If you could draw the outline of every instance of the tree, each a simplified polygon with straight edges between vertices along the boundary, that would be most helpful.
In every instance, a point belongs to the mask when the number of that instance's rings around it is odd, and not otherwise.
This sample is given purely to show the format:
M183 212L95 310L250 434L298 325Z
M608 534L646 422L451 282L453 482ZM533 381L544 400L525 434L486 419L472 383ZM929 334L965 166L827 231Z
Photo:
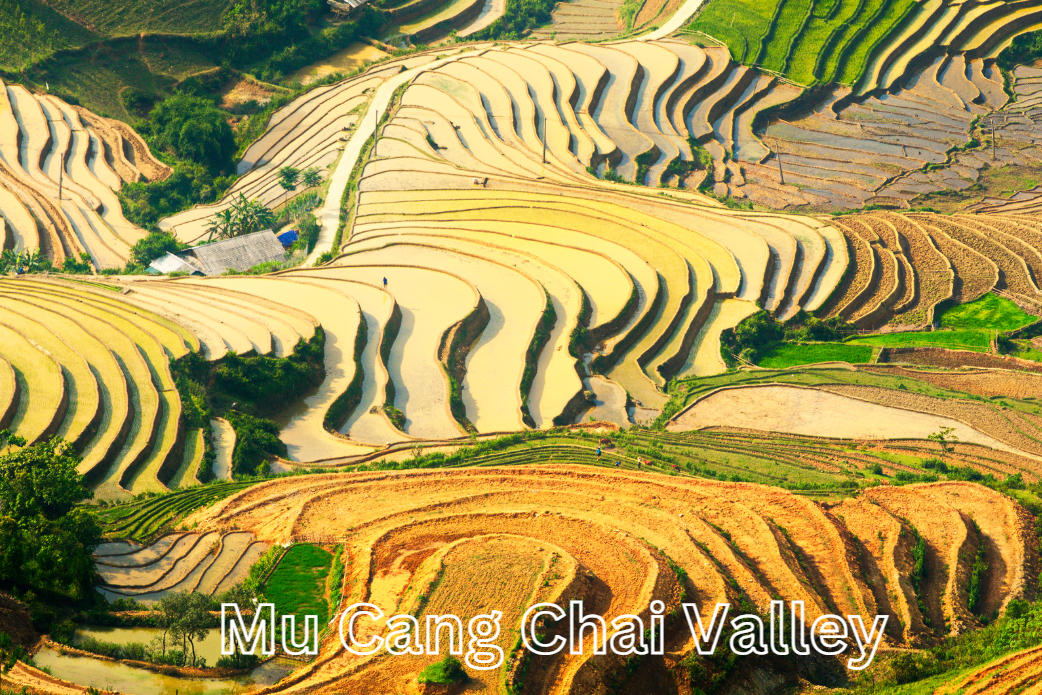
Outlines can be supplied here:
M251 233L273 227L275 222L275 216L268 208L258 201L247 199L241 192L238 199L232 203L235 220L233 237Z
M79 255L79 260L71 256L67 256L64 260L61 269L62 273L79 274L89 274L92 267L92 259L89 253L82 251Z
M0 431L0 452L2 452L6 449L8 445L22 447L26 446L26 440L23 438L13 434L9 430L5 429Z
M319 170L314 167L310 167L301 173L301 182L305 188L311 188L319 186L322 182L322 176Z
M182 639L182 645L186 641L191 646L192 654L192 666L196 666L197 660L195 644L197 640L204 640L209 633L208 625L210 621L208 598L202 594L194 593L187 593L184 608L172 632L174 637Z
M14 665L16 661L25 659L27 655L24 648L14 643L10 636L6 633L0 632L0 674L6 674Z
M300 176L300 170L290 166L284 166L278 170L278 180L280 185L284 190L286 196L290 192L295 190Z
M163 656L166 652L168 635L172 643L180 642L185 653L191 648L192 654L191 664L195 666L197 659L195 645L196 641L205 639L210 630L209 599L204 595L185 591L165 595L157 605L163 630L160 640Z
M236 441L232 459L232 470L234 475L254 475L266 468L267 460L273 456L287 456L286 446L279 437L279 428L277 424L269 420L230 410L225 416L235 431Z
M146 124L148 133L155 144L193 161L204 165L212 171L231 171L233 163L232 158L236 149L234 134L223 113L209 99L180 94L163 101L154 107Z
M91 597L96 574L93 553L101 539L101 527L92 511L75 505L93 494L82 485L82 477L76 472L80 459L72 453L70 445L57 437L25 448L23 440L11 436L9 432L0 432L0 440L8 446L22 446L0 457L0 585L78 601Z
M177 152L183 157L205 165L213 171L225 171L229 169L236 150L234 133L222 114L214 109L187 120L182 126L177 143Z
M175 236L167 232L155 230L150 232L143 238L137 241L130 249L130 265L141 267L146 267L153 261L163 256L167 253L184 249L186 245L178 241Z
M68 514L78 502L91 498L93 494L81 484L82 477L77 470L80 459L72 453L71 445L57 437L28 447L21 448L0 458L0 513L17 519L41 515L50 520L56 520Z
M208 235L208 241L212 241L215 235L219 239L229 238L234 236L235 218L235 212L233 208L228 207L215 214L207 228Z
M0 272L7 272L12 270L19 274L26 273L35 273L50 270L52 267L50 261L37 249L30 250L23 250L16 253L9 249L3 251L0 255Z
M955 446L959 440L958 436L954 434L955 428L942 426L938 431L928 436L929 440L939 443L942 449L943 455L947 455L954 452Z

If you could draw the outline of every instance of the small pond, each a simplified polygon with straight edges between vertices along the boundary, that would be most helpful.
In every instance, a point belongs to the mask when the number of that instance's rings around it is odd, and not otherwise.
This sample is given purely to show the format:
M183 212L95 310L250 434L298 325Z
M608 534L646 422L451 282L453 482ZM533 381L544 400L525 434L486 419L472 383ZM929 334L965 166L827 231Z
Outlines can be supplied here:
M231 678L191 678L165 675L115 662L60 653L51 647L42 647L33 658L37 666L47 668L55 677L104 690L112 690L131 695L233 695L247 692L275 683L302 664L286 659L275 659L262 664L247 675ZM148 644L163 632L156 628L129 628L83 627L77 630L75 639L77 643L87 636L100 640L124 644L136 642ZM196 643L197 654L205 658L210 665L215 664L220 655L220 629L212 629L206 639Z

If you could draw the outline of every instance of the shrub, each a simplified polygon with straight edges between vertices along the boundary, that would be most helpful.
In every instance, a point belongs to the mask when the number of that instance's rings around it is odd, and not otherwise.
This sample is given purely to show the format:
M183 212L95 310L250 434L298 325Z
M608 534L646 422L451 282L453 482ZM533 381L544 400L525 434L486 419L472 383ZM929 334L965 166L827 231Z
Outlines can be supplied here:
M143 228L150 229L161 219L197 204L214 202L223 194L235 179L234 175L216 176L202 164L182 161L176 165L172 174L164 180L146 183L136 182L124 184L118 194L124 213L128 220Z
M145 267L155 260L169 253L186 248L186 245L178 241L174 235L161 231L155 230L150 232L143 238L136 242L130 249L130 264L141 267Z
M506 6L503 16L497 19L487 27L472 34L468 37L468 41L505 40L516 40L521 38L533 27L548 23L553 18L551 14L556 0L507 0Z
M429 683L436 684L450 684L466 682L469 679L459 660L454 657L450 656L443 660L429 665L422 670L417 681L421 684Z
M213 384L218 390L235 398L249 401L254 411L261 414L277 412L302 395L309 389L321 383L325 375L324 362L324 332L316 328L316 335L309 341L299 340L291 357L282 358L251 355L245 357L230 353L217 363L213 370Z
M889 664L890 670L890 679L893 684L898 685L913 682L937 674L943 670L934 654L928 653L902 653L896 654Z
M232 458L232 470L234 475L253 475L265 472L269 458L273 456L287 456L287 447L279 438L280 427L272 421L237 412L232 410L225 416L235 431L236 440Z

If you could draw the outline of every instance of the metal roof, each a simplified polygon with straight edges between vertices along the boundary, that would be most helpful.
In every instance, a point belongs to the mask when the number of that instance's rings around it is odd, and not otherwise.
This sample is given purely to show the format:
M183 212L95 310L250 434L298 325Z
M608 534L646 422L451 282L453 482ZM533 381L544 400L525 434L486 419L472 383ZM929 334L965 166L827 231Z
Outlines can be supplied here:
M205 275L211 276L220 275L230 269L243 272L262 263L285 260L286 252L272 230L270 229L200 246L194 247L190 250L201 266Z
M161 274L168 274L178 272L185 272L189 274L200 273L199 269L191 265L181 258L169 252L150 263L149 268Z

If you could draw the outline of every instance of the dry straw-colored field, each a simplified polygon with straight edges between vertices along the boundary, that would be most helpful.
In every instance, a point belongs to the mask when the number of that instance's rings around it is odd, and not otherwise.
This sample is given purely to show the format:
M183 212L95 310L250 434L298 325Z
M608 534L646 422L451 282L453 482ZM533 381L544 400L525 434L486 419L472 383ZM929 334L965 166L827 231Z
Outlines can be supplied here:
M450 604L476 611L504 606L504 612L536 597L581 598L605 617L628 613L646 616L652 598L675 607L681 596L698 603L706 618L716 601L748 601L763 609L772 598L807 601L808 619L827 612L892 615L885 641L895 646L930 644L946 634L972 629L980 620L967 604L968 565L982 542L989 560L980 606L999 609L1011 599L1030 595L1038 561L1026 512L1003 495L967 482L873 489L837 505L824 505L769 487L554 464L527 467L360 473L349 476L312 476L257 485L186 519L204 533L240 529L272 544L312 535L344 542L347 567L343 605L370 600L390 614L410 611L422 595L428 612ZM402 689L432 657L353 657L338 649L334 634L324 645L320 658L268 692L338 692L352 684ZM622 666L611 658L591 660L588 655L533 659L529 667L552 692L589 692L604 675ZM916 533L925 539L929 571L924 573L919 595L930 614L927 626L908 578ZM693 646L678 624L669 638L669 664L680 660Z

